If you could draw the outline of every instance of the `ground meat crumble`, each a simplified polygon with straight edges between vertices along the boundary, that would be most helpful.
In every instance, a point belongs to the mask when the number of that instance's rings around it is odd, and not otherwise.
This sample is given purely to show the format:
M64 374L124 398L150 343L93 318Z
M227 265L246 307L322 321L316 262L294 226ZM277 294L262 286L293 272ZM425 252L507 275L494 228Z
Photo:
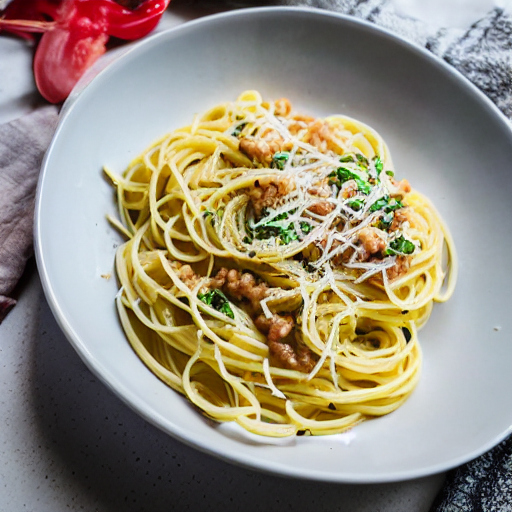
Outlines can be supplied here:
M285 316L274 314L272 318L268 318L264 315L259 315L255 320L256 327L262 332L267 335L267 341L271 357L275 360L282 366L286 368L308 373L314 368L315 362L314 356L310 349L305 345L294 340L285 340L290 334L294 326L294 321L293 317L289 315Z

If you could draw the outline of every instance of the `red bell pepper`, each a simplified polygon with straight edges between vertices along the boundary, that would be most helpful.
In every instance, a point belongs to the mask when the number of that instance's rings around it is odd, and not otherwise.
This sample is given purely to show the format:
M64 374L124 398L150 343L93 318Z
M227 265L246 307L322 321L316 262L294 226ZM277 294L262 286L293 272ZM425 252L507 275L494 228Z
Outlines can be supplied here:
M43 97L52 103L59 103L67 97L76 83L83 74L106 50L106 44L110 36L127 40L139 39L154 29L170 0L146 0L134 9L129 9L112 0L15 0L8 5L0 19L0 29L6 30L26 38L31 38L32 33L44 33L37 44L33 67L37 87Z

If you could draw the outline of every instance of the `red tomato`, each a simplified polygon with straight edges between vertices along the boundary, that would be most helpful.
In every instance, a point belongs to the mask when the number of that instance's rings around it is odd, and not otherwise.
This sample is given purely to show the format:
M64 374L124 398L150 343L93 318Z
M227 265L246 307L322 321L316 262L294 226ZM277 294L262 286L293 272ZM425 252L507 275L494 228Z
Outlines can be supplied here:
M154 29L170 0L145 0L136 9L129 9L112 0L63 0L59 4L58 0L13 0L4 12L0 22L0 29L8 30L23 37L30 37L30 33L43 32L35 53L34 62L34 75L38 89L44 98L53 103L58 103L64 100L85 71L106 51L106 44L110 36L126 39L136 39L144 36Z

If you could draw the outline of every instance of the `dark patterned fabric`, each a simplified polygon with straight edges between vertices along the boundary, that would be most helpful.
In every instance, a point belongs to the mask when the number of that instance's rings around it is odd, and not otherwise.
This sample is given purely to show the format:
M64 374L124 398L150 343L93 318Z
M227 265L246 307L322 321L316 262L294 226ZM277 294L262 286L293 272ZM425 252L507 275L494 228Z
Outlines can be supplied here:
M466 29L444 28L439 29L417 19L397 13L392 0L280 0L270 1L230 0L181 0L186 3L212 6L216 9L223 5L232 8L240 8L267 5L302 6L320 8L354 16L372 22L397 34L408 40L428 49L437 56L448 62L488 95L508 118L512 118L512 16L497 8L488 13L489 14Z
M444 486L431 508L431 512L512 512L512 437L509 438L490 451L473 461L449 472Z
M426 47L434 53L440 56L457 69L485 93L489 96L506 116L512 119L512 17L507 15L500 9L495 9L484 18L473 25L466 31L454 36L446 29L441 30L427 41Z

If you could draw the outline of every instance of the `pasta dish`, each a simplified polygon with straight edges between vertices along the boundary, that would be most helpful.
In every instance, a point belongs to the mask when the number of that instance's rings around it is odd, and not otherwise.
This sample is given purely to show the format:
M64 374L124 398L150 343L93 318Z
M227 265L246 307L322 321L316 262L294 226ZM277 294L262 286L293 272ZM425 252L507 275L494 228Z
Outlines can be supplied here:
M121 324L133 349L152 372L173 389L184 395L207 416L220 422L234 421L252 433L269 436L338 434L369 418L385 415L398 408L409 397L420 377L422 355L417 333L430 316L434 302L447 301L454 289L457 271L456 252L447 227L430 201L403 179L396 179L388 148L377 131L352 118L337 115L322 119L296 113L287 99L266 102L257 91L246 91L237 100L216 106L186 126L167 135L134 160L121 176L105 168L116 189L120 220L110 219L128 238L116 251L116 271L120 286L116 301Z

